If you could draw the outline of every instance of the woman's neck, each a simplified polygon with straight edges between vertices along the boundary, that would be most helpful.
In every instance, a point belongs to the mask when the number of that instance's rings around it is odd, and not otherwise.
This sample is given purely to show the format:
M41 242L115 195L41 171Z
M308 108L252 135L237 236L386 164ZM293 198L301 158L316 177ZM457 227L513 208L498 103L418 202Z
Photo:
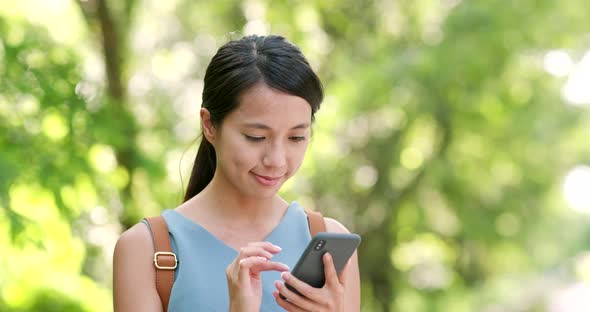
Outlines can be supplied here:
M225 220L229 223L235 222L252 224L261 223L265 220L269 220L280 219L288 206L288 203L276 194L274 196L265 198L249 196L242 193L222 178L216 174L212 180L206 188L194 197L181 206L185 209L190 210L194 213L216 220Z

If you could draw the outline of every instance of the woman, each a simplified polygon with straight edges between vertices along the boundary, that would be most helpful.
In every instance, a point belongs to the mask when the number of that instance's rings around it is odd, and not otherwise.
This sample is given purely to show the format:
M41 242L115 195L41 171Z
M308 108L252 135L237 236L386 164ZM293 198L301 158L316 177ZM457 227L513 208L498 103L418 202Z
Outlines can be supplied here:
M168 227L173 248L179 259L174 285L168 306L169 311L278 311L284 309L288 311L358 311L360 307L360 286L356 252L338 276L329 254L324 255L326 282L323 288L314 288L289 275L289 267L293 267L311 238L305 212L296 202L288 203L277 194L282 184L296 172L302 162L309 143L312 122L323 98L321 83L298 48L280 36L249 36L228 43L219 49L207 69L204 82L203 101L200 113L203 137L195 162L184 201L179 207L162 213ZM124 233L117 242L114 254L114 311L163 311L156 288L152 238L147 226L139 223ZM346 228L333 219L325 218L326 231L348 233ZM305 296L299 296L285 287L286 282Z

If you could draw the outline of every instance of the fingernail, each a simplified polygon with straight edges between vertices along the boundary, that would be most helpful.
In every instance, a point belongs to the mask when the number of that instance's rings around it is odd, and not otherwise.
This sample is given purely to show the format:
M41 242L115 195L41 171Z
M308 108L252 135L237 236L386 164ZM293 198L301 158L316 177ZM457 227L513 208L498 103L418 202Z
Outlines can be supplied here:
M327 252L325 255L325 256L327 260L331 260L331 256L330 253Z
M281 282L277 280L274 282L275 287L278 288L280 287Z
M281 276L285 281L288 277L289 279L289 273L287 272L282 272L281 275Z
M258 258L260 260L265 260L263 261L269 260L265 257L258 256L255 258Z
M274 247L280 251L283 249L279 246L273 244Z

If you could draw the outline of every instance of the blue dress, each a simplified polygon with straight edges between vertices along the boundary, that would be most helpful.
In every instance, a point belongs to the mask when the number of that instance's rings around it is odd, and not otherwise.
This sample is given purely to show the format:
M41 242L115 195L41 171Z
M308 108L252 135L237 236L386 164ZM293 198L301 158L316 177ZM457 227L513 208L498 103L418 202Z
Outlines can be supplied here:
M173 210L166 210L162 214L167 224L170 235L173 250L177 255L179 262L175 275L175 281L171 294L168 308L169 312L192 311L229 311L229 297L225 270L237 255L236 251L214 236L204 228L181 214ZM311 239L307 217L304 211L296 202L292 202L280 222L268 236L265 240L281 247L282 251L273 256L272 260L286 264L292 269ZM272 294L275 289L274 280L281 280L280 273L275 271L261 272L263 291L260 311L284 311L276 302Z

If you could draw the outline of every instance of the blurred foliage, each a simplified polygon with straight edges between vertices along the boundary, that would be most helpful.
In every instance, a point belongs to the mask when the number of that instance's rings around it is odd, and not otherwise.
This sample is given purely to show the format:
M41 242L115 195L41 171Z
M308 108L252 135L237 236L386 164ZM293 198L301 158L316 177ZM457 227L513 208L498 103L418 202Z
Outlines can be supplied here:
M111 255L118 234L144 217L179 204L195 153L203 72L220 44L248 33L277 33L300 46L326 85L327 98L317 116L312 145L300 173L285 186L282 195L337 219L363 237L360 254L363 311L576 311L559 308L559 292L590 281L588 216L568 208L562 194L563 180L572 167L590 164L590 114L587 107L568 104L562 93L571 68L561 75L549 75L546 66L549 51L560 51L576 64L590 48L586 11L590 12L590 2L583 0L460 1L456 0L378 1L187 1L105 1L101 0L44 2L9 0L0 10L0 254L0 311L110 311Z

